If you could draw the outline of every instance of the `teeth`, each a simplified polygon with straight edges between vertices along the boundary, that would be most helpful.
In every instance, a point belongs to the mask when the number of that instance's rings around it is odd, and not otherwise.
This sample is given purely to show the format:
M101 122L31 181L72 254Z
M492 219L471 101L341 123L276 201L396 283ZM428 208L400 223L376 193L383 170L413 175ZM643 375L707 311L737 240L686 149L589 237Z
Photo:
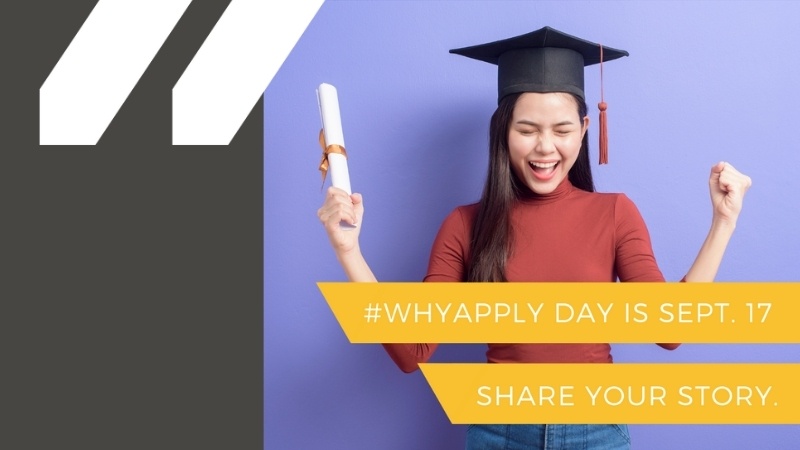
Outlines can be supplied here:
M530 164L535 167L540 168L546 169L547 168L551 168L553 167L558 163L556 162L543 163L531 161Z

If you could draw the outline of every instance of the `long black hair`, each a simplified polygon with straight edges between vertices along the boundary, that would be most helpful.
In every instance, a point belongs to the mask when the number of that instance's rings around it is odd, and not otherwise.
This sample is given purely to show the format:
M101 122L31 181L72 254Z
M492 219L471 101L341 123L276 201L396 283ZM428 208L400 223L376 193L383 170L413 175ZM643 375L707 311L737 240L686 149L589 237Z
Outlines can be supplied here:
M492 282L507 281L505 275L506 264L511 246L511 231L510 217L512 206L528 188L517 177L512 170L508 147L508 136L515 106L521 93L507 95L499 103L491 119L489 138L489 164L487 176L471 235L470 255L467 264L466 281L483 282ZM589 159L588 130L584 135L578 156L568 175L569 181L576 187L585 191L594 192L594 186ZM581 121L587 114L587 106L582 98L572 95L576 103Z

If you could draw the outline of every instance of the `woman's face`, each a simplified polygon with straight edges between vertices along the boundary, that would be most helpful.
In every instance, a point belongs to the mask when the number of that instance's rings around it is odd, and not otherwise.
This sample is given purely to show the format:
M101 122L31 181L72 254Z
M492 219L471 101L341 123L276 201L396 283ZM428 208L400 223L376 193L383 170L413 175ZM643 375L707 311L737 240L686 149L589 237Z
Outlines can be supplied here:
M514 108L508 136L510 161L514 172L520 181L537 194L551 193L568 175L579 154L583 137L588 127L589 117L580 118L575 100L571 95L563 93L524 93L518 99Z

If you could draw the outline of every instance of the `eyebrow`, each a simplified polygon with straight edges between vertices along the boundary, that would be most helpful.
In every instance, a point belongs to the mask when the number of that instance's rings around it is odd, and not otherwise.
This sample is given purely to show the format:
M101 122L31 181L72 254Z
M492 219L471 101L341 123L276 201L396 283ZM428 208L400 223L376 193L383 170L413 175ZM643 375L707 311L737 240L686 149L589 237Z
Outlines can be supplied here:
M539 127L540 125L534 122L526 120L522 119L524 120L518 120L515 124L529 125L532 126ZM569 125L574 125L574 123L570 121L566 120L568 121L564 121L554 124L553 126L555 127Z

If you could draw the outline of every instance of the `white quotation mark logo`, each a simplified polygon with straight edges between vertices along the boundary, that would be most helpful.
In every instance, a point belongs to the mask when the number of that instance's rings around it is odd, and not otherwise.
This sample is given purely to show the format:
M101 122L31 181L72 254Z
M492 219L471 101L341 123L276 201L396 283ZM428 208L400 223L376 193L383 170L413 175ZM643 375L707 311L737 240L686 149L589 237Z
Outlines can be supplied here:
M100 0L40 89L40 145L96 145L102 135L192 0ZM173 89L173 145L228 145L322 4L323 0L308 0L288 2L273 2L265 0L232 0L227 8Z

